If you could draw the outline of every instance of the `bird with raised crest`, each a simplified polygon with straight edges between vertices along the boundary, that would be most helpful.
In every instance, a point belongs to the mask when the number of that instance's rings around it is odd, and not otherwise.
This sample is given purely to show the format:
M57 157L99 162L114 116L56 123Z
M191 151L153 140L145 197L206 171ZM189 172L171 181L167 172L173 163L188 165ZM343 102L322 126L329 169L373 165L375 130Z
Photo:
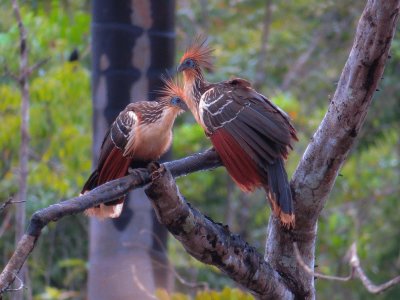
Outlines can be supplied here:
M184 100L198 123L202 126L231 177L241 190L248 192L260 187L265 190L273 212L285 227L293 228L295 223L293 201L287 174L284 167L284 162L293 147L292 143L297 140L296 132L288 115L264 96L256 91L247 80L237 78L212 84L206 80L204 74L204 69L212 69L212 50L203 38L198 38L187 49L180 61L177 71L183 73L185 95Z
M106 133L102 143L99 159L95 169L86 182L81 192L83 194L106 182L125 176L130 168L146 167L149 162L159 159L170 147L172 140L172 128L175 120L178 115L188 108L183 100L184 92L175 81L164 79L165 85L161 92L162 96L155 101L144 101L131 103L122 111L119 114ZM84 212L89 216L95 216L99 218L117 218L121 214L125 197L88 209Z

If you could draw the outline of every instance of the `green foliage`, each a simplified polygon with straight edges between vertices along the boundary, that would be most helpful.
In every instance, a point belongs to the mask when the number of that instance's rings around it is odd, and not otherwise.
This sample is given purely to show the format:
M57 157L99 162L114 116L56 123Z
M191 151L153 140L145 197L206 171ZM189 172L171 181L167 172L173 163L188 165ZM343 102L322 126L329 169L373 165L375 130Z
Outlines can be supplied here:
M226 287L220 291L211 290L207 291L203 291L197 292L193 298L181 293L175 293L170 295L164 290L157 290L156 295L158 300L188 300L192 299L197 300L253 300L254 298L253 296L240 290L236 288L230 288Z
M21 14L28 33L29 60L32 65L43 59L50 60L30 77L30 118L29 125L30 141L27 213L28 218L35 211L63 199L77 195L91 168L91 114L90 77L85 60L71 63L67 61L70 52L75 48L84 51L88 46L89 24L89 14L78 1L61 4L57 1L34 6L26 5L21 6ZM76 299L82 289L82 282L86 282L86 258L87 254L86 221L80 217L69 217L44 229L37 246L29 261L33 292L37 299L58 299L63 298ZM20 141L20 108L21 96L17 85L8 76L1 76L0 81L0 115L3 125L0 135L0 200L16 194L18 187L18 157ZM6 66L12 73L17 74L19 65L19 32L11 12L11 3L8 1L0 5L0 67ZM12 253L13 245L13 222L1 238L0 251L2 255L2 267ZM12 213L11 207L3 215Z

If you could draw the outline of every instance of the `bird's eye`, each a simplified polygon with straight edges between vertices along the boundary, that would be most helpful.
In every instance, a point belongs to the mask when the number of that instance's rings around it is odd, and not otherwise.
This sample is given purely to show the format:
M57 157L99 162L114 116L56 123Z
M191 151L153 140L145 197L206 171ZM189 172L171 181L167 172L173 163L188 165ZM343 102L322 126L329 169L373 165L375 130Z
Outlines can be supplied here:
M171 100L171 104L175 105L179 105L181 103L181 99L178 97L173 97Z
M191 59L187 59L185 62L185 64L187 67L194 68L195 66L194 61Z

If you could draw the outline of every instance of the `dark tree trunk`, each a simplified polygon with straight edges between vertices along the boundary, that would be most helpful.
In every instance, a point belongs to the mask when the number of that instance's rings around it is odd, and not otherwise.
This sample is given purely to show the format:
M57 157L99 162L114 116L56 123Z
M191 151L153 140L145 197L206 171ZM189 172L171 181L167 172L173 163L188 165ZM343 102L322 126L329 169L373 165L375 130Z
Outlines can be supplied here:
M153 91L161 87L160 75L174 65L174 1L130 1L94 0L93 5L92 38L93 64L92 87L94 112L93 117L94 141L93 146L94 160L97 160L103 136L109 126L120 111L130 102L155 99ZM165 251L167 235L164 227L159 226L150 205L140 189L130 194L122 215L119 219L99 221L93 219L90 223L90 262L88 292L88 299L145 299L158 287L168 288L170 285L165 266L167 262Z

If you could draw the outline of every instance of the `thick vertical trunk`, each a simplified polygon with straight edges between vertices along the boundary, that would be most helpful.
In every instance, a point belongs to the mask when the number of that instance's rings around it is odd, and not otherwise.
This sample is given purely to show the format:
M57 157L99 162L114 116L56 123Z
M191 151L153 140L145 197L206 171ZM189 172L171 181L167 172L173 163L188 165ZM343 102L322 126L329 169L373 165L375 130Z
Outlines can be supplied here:
M93 5L93 19L92 23L93 75L92 84L94 115L94 155L96 160L105 131L119 112L130 102L154 98L154 90L161 86L160 74L173 66L174 48L174 1L128 1L94 0ZM90 263L88 289L88 299L147 299L156 287L168 287L165 268L159 266L167 264L164 251L166 242L166 229L156 225L157 221L142 190L137 190L130 194L121 217L117 219L100 221L92 219L90 226Z

